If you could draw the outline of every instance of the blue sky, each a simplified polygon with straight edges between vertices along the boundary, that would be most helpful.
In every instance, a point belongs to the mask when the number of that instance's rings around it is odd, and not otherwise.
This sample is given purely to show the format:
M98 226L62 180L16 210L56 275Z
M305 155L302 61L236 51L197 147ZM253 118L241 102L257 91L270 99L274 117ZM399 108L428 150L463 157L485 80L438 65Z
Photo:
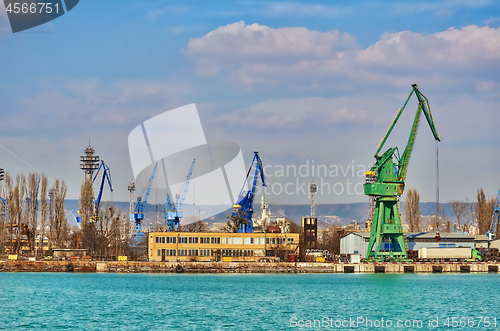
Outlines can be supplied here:
M52 22L12 35L2 3L0 7L0 140L0 165L12 174L33 172L33 167L53 178L64 179L69 187L68 197L77 199L83 175L77 163L89 141L111 168L115 201L128 201L127 183L133 178L127 144L128 133L142 122L165 111L196 102L207 140L234 141L240 145L246 162L250 162L254 150L259 150L267 171L270 187L267 197L269 203L308 203L307 194L277 194L288 183L293 187L312 180L312 174L300 177L280 173L280 168L321 165L337 172L338 176L313 176L323 189L316 199L320 203L367 202L363 194L348 194L348 187L365 181L356 173L372 164L375 150L388 125L411 91L411 84L417 83L429 100L434 118L443 140L439 147L441 202L457 199L475 199L477 189L482 187L487 195L495 196L500 186L500 132L499 128L500 84L500 4L496 1L348 1L271 2L267 1L102 1L84 0L71 11ZM422 121L407 177L407 187L419 190L422 201L435 201L435 145L426 121ZM414 99L409 105L387 145L404 147L416 106ZM170 137L170 144L183 137ZM327 190L337 183L336 192ZM159 202L165 198L151 196Z

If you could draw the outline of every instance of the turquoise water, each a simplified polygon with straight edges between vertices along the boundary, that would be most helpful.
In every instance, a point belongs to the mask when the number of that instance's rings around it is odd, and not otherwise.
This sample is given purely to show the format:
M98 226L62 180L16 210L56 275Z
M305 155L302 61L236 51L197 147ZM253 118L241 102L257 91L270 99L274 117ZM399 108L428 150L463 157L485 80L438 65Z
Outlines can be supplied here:
M393 275L367 274L217 274L90 274L68 273L0 273L0 329L13 330L291 330L363 330L386 329L410 330L447 329L500 330L500 274L397 274ZM445 327L446 318L456 316L471 324L461 329L458 318L454 328L451 318ZM438 319L438 328L429 328L429 321ZM367 325L361 318L372 323ZM352 325L353 320L361 323ZM399 320L402 327L396 327ZM494 317L498 320L495 328ZM486 328L485 321L491 324ZM392 327L387 326L389 319Z

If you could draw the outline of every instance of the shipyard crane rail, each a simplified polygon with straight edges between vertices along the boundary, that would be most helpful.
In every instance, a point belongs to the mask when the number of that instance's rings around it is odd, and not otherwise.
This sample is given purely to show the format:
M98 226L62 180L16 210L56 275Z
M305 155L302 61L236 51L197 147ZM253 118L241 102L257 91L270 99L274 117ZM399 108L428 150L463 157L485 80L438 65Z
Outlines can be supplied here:
M98 196L95 201L94 203L94 207L93 214L90 218L90 222L97 222L99 219L99 211L103 190L106 179L109 185L110 191L113 192L113 188L112 187L110 171L109 167L105 164L104 160L101 160L101 163L93 179L92 184L93 186L98 175L102 168L103 172L100 186Z
M145 207L147 203L152 186L158 164L157 162L149 179L148 184L143 195L138 196L132 213L130 213L130 220L134 222L136 226L135 231L136 235L140 234L141 227L141 223L144 218L144 213Z
M253 225L252 221L253 211L253 202L256 184L260 172L260 177L262 182L262 186L266 187L265 178L262 161L259 155L258 151L254 151L254 157L247 171L245 180L240 191L237 202L233 207L234 210L231 217L241 217L247 221L239 227L238 232L243 233L253 233ZM249 178L251 171L255 164L255 169L254 176L251 189L246 191L247 186L247 182Z
M489 240L493 240L496 239L497 224L498 222L500 211L500 189L499 191L496 200L491 222L489 230L485 233Z
M405 185L405 181L410 158L413 149L422 112L424 113L435 140L441 141L438 131L434 123L427 98L420 92L416 84L412 84L413 89L403 106L397 113L380 143L375 154L375 162L372 168L366 172L366 182L364 186L365 195L375 198L375 207L367 254L368 260L405 260L407 257L401 220L401 215L398 204L399 198L403 193ZM418 106L405 150L400 156L398 147L390 148L382 155L379 154L413 94L418 98ZM384 238L390 239L390 244L381 251L381 245Z
M186 181L184 185L180 194L176 194L175 202L171 202L169 194L167 193L165 201L166 208L165 221L167 227L167 231L173 231L177 230L180 220L183 216L182 206L184 202L187 193L195 162L194 158L188 173Z

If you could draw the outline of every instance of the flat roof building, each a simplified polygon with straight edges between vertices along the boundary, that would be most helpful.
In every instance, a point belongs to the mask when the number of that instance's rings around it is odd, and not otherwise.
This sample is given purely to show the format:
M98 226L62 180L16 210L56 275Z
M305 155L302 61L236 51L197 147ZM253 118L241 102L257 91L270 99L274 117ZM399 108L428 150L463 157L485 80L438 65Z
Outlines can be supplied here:
M285 259L288 254L297 253L299 242L299 233L221 233L205 232L201 233L195 232L150 232L148 236L148 255L149 261L256 261L267 257L271 257Z

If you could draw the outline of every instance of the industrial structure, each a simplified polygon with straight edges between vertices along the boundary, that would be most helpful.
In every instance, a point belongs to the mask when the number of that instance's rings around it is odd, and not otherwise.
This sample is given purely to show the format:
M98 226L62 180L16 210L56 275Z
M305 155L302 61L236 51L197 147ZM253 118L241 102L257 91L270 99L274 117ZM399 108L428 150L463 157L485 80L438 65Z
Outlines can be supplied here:
M93 177L93 173L99 168L99 164L100 160L98 155L94 155L95 151L90 145L90 141L88 146L85 150L85 155L81 156L80 157L80 169L83 170L88 177L91 178Z
M379 145L375 154L375 163L371 169L366 172L366 184L364 184L364 191L366 195L374 197L375 205L367 254L367 258L371 260L406 260L407 256L399 206L399 197L403 194L407 170L412 150L414 145L422 111L423 112L431 129L435 140L440 141L440 137L434 124L427 99L419 90L416 84L412 84L413 89L405 103L396 115ZM413 94L418 98L418 106L406 147L401 156L397 147L388 149L384 154L380 155L381 150ZM381 245L385 237L391 241L390 251L381 251Z
M317 191L317 183L311 183L310 186L309 191L311 195L311 215L309 216L302 217L302 232L301 239L306 249L317 249L318 224L318 220L315 216L315 194Z
M90 218L90 222L95 222L99 220L99 213L101 200L105 182L107 180L109 187L110 191L113 192L113 188L112 187L110 170L103 160L102 160L100 165L97 171L95 176L94 176L92 184L94 185L95 181L98 176L102 168L102 172L103 171L100 185L98 195L94 203L94 207L92 215Z
M254 151L254 157L248 169L244 183L238 196L238 199L236 203L233 207L234 210L232 214L232 218L242 218L242 223L237 231L241 233L253 233L253 227L252 217L253 213L253 202L255 190L259 173L262 182L262 186L266 187L264 172L261 158L260 157L258 151ZM251 189L247 191L247 182L254 164L255 166L255 171Z
M253 219L253 232L268 232L270 226L278 227L281 233L290 233L290 222L286 217L273 215L265 199L264 195L261 195L261 216L257 219Z
M168 192L165 200L165 222L167 231L177 231L180 221L183 216L182 206L188 190L190 180L192 175L195 162L194 158L187 176L186 182L182 188L180 193L176 194L174 203L170 199Z
M130 218L131 222L135 222L135 228L134 237L138 239L144 235L141 232L141 223L144 218L144 213L145 207L147 203L152 186L158 164L157 162L149 179L147 187L143 191L137 198L136 202L132 209L134 210L130 214ZM135 184L134 187L135 190Z

